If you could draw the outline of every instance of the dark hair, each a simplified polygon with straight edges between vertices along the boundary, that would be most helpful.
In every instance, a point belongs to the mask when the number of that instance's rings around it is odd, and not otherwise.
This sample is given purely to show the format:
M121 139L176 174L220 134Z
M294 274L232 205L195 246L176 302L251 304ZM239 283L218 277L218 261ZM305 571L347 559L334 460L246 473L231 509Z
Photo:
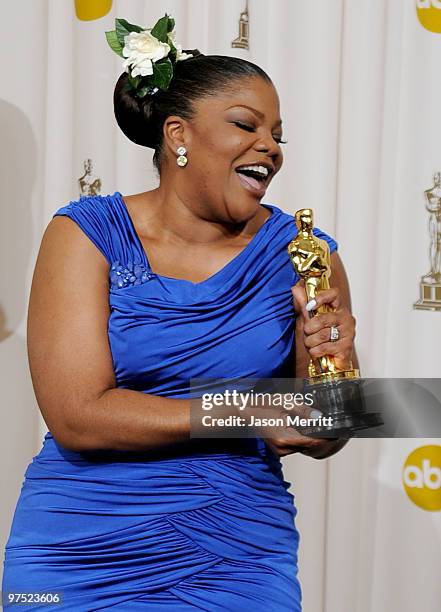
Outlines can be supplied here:
M194 57L177 62L174 66L174 73L168 91L159 90L157 93L140 98L136 97L128 85L128 76L126 72L121 75L116 84L114 94L114 110L117 123L125 135L134 143L155 149L153 163L160 172L163 150L163 125L168 116L175 115L190 120L194 115L193 102L204 97L213 96L230 87L233 81L243 78L260 77L271 83L271 79L263 69L248 61L240 58L218 55L204 55L195 50L185 50L189 53L193 53Z

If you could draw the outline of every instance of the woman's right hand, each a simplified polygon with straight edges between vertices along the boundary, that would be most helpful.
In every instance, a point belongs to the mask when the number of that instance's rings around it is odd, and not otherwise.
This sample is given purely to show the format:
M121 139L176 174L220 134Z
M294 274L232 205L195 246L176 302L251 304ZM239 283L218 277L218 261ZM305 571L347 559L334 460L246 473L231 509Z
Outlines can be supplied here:
M280 436L267 438L263 438L266 444L276 456L280 457L299 452L305 455L318 459L324 459L334 454L344 446L349 440L345 438L315 438L303 436L297 432L297 436L294 442L292 437Z
M280 457L298 452L317 450L325 440L319 438L304 436L292 426L285 424L281 426L268 426L260 436L275 455ZM297 405L292 410L278 409L262 409L262 417L281 418L286 423L286 419L288 415L293 417L298 416L301 418L318 418L323 414L314 408L304 405ZM260 432L256 429L256 436Z
M213 413L206 413L214 407L207 407L201 401L192 407L192 418L191 422L192 436L196 438L205 438L207 430L206 418L209 417L209 424L210 438L225 437L225 429L231 427L236 434L239 429L241 435L232 437L248 437L253 436L264 440L269 449L278 457L298 452L316 458L324 458L336 452L347 440L343 441L337 438L322 438L302 435L301 431L303 423L292 423L292 418L307 419L316 419L316 423L312 420L307 424L313 427L320 424L317 420L324 415L316 406L293 402L292 393L287 394L280 405L280 392L268 402L268 393L264 393L261 398L255 397L251 403L239 407L236 402L230 402L231 398L222 403L222 394L218 393L220 401L216 403Z

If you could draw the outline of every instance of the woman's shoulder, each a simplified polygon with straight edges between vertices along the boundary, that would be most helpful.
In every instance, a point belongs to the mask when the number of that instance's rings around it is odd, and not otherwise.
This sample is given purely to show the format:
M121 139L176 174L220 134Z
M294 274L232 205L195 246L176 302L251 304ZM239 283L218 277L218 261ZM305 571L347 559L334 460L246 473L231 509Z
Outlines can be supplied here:
M120 197L121 193L117 191L112 194L103 195L99 194L89 195L82 195L77 199L71 200L57 209L53 215L62 214L62 211L67 211L71 209L89 211L98 210L104 213L105 211L110 209L114 206L114 202Z
M105 256L110 264L115 258L115 250L117 246L118 238L119 234L116 228L120 225L120 221L119 217L121 214L118 210L117 203L120 192L114 192L113 194L103 195L92 195L82 196L78 199L70 201L59 208L53 213L52 217L61 216L66 216L73 220L82 230Z

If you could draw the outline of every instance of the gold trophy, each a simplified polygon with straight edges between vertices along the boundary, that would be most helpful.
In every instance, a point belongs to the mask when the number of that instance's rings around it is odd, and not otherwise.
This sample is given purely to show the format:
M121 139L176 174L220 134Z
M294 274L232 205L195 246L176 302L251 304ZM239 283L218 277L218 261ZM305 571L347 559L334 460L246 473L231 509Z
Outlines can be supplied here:
M349 434L353 431L372 427L384 424L377 413L367 413L362 391L362 383L358 369L353 368L351 362L348 370L338 370L332 356L323 356L315 360L311 359L308 366L308 377L304 382L303 392L312 394L316 405L326 417L332 417L330 426L305 427L300 431L305 435L332 433L336 435ZM309 208L297 210L295 217L298 234L288 245L288 253L296 272L305 283L307 301L314 299L320 291L330 288L329 279L331 272L329 245L326 241L318 238L313 233L313 210ZM333 311L332 307L326 304L309 312L310 319L319 314Z

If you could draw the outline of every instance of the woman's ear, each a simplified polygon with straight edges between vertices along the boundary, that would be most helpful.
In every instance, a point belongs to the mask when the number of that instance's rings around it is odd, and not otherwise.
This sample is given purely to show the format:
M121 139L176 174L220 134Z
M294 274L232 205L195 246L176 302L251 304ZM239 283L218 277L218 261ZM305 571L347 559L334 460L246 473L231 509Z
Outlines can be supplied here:
M188 121L178 116L168 116L164 123L163 133L165 148L168 149L175 157L177 148L182 146L189 148L190 141Z

